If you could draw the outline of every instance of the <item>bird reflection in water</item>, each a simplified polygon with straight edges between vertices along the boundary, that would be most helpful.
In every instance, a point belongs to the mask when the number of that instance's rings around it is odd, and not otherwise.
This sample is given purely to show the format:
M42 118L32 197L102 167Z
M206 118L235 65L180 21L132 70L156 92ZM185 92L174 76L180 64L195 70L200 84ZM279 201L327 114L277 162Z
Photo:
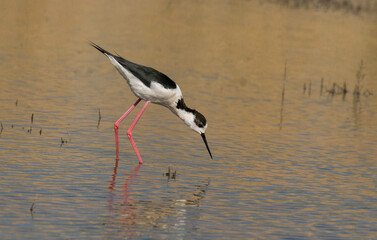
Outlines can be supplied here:
M120 195L116 187L118 160L116 160L112 176L109 187L110 195L108 202L109 210L108 221L103 225L106 225L106 234L110 237L114 237L114 235L121 235L122 237L131 238L134 236L147 235L155 231L164 232L167 234L178 234L177 239L191 236L192 230L198 228L201 213L200 202L205 196L210 183L209 179L205 179L202 183L196 184L193 191L184 194L173 189L165 191L161 192L161 197L154 195L157 199L150 197L145 197L139 200L135 199L134 191L131 190L135 183L135 181L139 175L140 163L131 173L127 175L123 184Z
M136 210L136 206L132 197L129 193L129 185L138 175L139 170L142 164L139 164L128 176L123 184L122 189L123 196L120 204L116 203L117 199L116 188L115 190L116 184L117 171L119 159L116 159L114 169L110 183L109 187L110 191L110 197L108 201L109 207L109 215L111 216L106 224L108 228L107 229L110 234L113 230L121 228L128 236L135 235L139 235L135 231L133 226L136 224L137 213Z

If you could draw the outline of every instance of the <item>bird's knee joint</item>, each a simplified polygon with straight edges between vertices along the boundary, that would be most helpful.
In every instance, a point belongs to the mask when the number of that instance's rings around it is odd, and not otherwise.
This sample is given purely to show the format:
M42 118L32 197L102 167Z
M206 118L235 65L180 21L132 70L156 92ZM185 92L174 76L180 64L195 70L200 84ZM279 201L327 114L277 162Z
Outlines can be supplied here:
M128 131L127 130L127 135L130 139L132 136L132 132Z

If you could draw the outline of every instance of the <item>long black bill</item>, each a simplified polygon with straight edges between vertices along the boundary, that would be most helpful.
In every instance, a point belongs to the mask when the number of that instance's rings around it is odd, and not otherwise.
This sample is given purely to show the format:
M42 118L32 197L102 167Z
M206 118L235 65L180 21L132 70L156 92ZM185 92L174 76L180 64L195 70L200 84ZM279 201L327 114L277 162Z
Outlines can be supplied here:
M208 146L208 144L204 133L201 133L202 138L205 144L211 158L212 159L213 159L212 155Z

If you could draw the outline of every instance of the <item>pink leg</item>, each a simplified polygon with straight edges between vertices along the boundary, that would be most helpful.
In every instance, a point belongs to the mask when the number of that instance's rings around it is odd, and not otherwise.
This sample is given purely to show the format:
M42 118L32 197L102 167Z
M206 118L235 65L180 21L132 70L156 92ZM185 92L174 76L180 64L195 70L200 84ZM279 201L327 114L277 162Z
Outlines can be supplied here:
M118 133L119 125L124 119L136 106L141 100L140 98L122 115L114 124L115 137L116 145L116 158L118 161L119 157L119 146Z
M141 116L145 110L150 101L146 101L146 102L143 107L139 114L137 116L134 121L131 125L127 132L127 134L132 145L134 149L139 160L139 164L142 164L143 162L132 137L132 133L133 129L139 120Z

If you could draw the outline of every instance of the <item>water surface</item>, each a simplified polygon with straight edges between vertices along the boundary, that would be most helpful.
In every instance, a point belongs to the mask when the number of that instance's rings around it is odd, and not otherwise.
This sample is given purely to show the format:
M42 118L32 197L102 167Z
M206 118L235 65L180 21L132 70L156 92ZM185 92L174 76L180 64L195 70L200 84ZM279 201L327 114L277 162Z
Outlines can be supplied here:
M376 151L377 133L377 41L376 13L373 2L358 12L332 8L292 7L272 1L265 3L258 1L158 1L4 1L0 13L0 121L2 125L0 137L0 239L315 239L377 239ZM215 160L210 159L199 135L189 129L167 109L151 104L134 130L134 138L145 163L140 167L125 132L141 107L137 108L122 124L120 130L120 160L115 161L113 124L136 99L124 81L105 57L88 44L88 39L137 63L153 67L167 74L179 84L188 106L196 109L205 115L209 125L206 135ZM342 87L346 81L348 94L330 94L334 82ZM359 70L365 77L360 78L361 94L358 98L352 94ZM174 179L164 176L169 167L178 173ZM284 101L282 105L282 90L285 83ZM100 110L102 120L97 128Z

